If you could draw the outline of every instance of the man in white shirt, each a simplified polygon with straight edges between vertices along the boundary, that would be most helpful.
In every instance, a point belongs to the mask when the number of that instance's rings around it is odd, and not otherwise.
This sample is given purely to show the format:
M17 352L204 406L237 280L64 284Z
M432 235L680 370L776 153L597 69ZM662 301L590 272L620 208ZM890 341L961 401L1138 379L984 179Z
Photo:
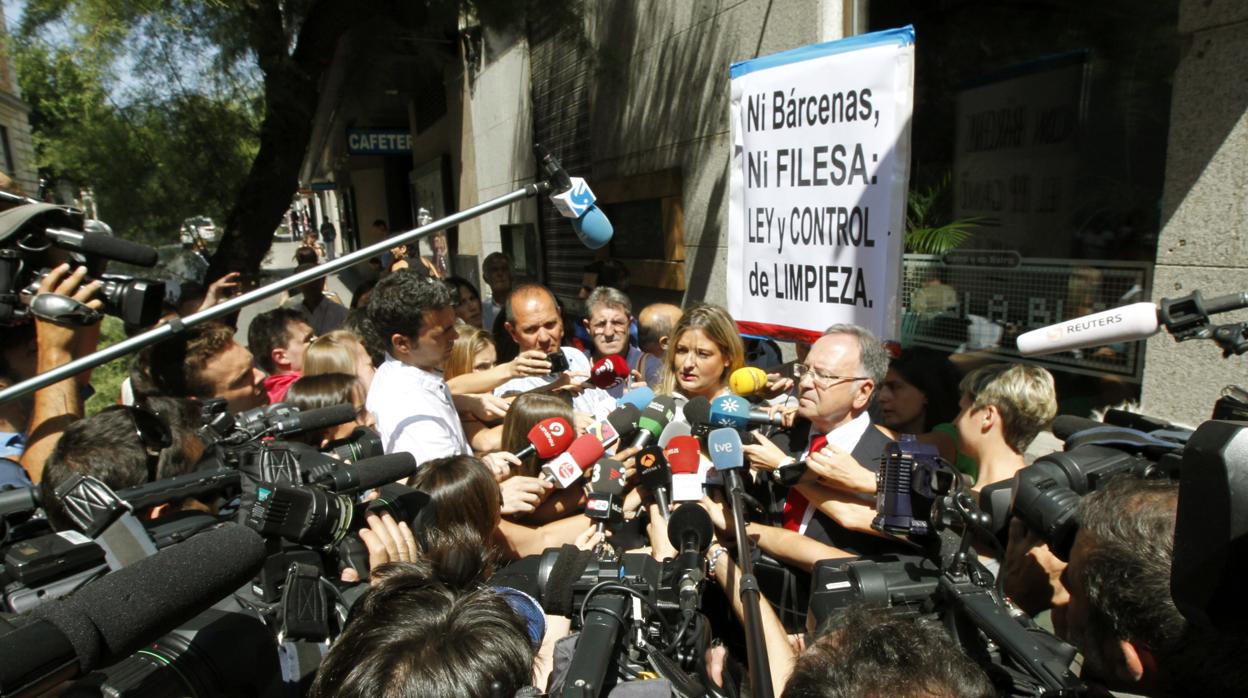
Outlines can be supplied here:
M573 394L573 409L596 420L605 418L615 406L615 399L605 391L588 385L585 381L591 368L588 358L576 348L561 346L564 330L557 300L549 290L538 284L524 284L512 290L508 298L504 327L519 346L519 351L538 350L547 355L559 351L568 359L569 371L556 375L514 378L496 389L494 395L503 396L512 393L520 393L540 388Z
M456 403L442 377L442 365L450 353L456 338L455 294L448 285L428 278L412 270L400 270L382 279L373 290L368 307L368 316L378 335L388 346L386 359L376 372L366 402L367 408L375 417L385 453L408 452L414 456L418 464L441 457L472 454L457 411ZM514 462L514 455L499 453L484 458L493 469L496 461Z

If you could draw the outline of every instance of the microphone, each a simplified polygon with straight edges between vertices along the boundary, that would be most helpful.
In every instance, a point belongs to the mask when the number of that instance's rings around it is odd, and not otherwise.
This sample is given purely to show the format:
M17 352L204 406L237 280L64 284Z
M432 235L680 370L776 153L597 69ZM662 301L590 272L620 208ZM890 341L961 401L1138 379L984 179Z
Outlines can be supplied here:
M112 664L196 616L248 582L260 570L267 556L262 537L239 524L227 523L107 575L67 597L45 603L28 615L35 620L0 637L0 690L5 696L25 691L37 693L96 668Z
M691 434L704 441L710 430L710 402L705 396L698 396L689 400L682 409L686 420L691 427Z
M613 227L601 210L596 207L594 194L582 178L570 178L561 165L547 149L539 144L534 144L534 150L538 161L545 173L552 190L550 198L557 210L565 217L570 219L574 231L582 243L592 251L604 246L612 239Z
M643 386L633 389L626 393L617 400L617 406L621 406L626 404L631 405L639 411L643 410L655 397L655 393L651 388Z
M642 449L637 456L637 462L642 468L639 475L640 483L651 492L664 518L669 518L669 508L670 500L668 492L672 482L672 474L664 453L664 448L656 445L651 445Z
M673 501L682 502L701 500L703 493L703 480L700 470L700 442L691 435L673 437L663 452L671 473L671 497Z
M158 261L157 251L151 247L102 233L84 232L61 228L47 228L45 234L55 246L68 250L144 267L154 267Z
M584 470L601 458L605 452L602 443L592 434L586 433L574 440L567 450L542 466L543 479L548 482L557 484L562 489L577 481Z
M758 367L748 366L736 370L729 376L729 385L732 392L739 396L747 398L755 396L764 390L767 384L767 373Z
M1205 300L1198 290L1190 294L1176 299L1163 298L1159 303L1141 302L1072 319L1025 333L1017 338L1017 346L1022 355L1033 355L1093 347L1147 338L1165 327L1179 340L1209 336L1207 324L1210 315L1248 307L1248 293L1234 293Z
M712 539L713 525L709 515L699 504L685 503L674 512L668 522L668 540L679 552L675 560L678 595L682 613L690 616L697 611L700 586L705 577L703 567L704 557Z
M638 420L638 431L631 445L634 448L640 448L649 444L652 439L657 439L664 428L670 421L674 415L675 400L670 396L658 396L651 401L642 412Z
M272 423L273 436L289 436L312 431L327 429L347 422L356 418L357 410L354 405L347 403L343 403L335 405L304 411L297 411L282 416Z
M607 525L622 520L623 515L622 508L625 480L624 466L620 462L610 458L603 458L596 463L590 477L589 490L585 512L585 516L598 521L598 532L602 533Z
M632 436L637 429L640 413L640 409L630 404L622 404L614 410L607 416L606 420L618 436L621 442ZM604 446L608 444L604 440Z
M604 390L612 387L628 376L629 371L626 361L618 355L610 355L604 357L594 364L591 370L589 381L594 386Z
M567 450L575 436L575 432L566 419L557 416L542 420L529 431L527 437L530 444L514 454L518 458L523 459L536 453L539 459L548 460Z
M682 422L672 421L667 424L660 435L658 441L659 447L666 447L671 440L677 436L686 435L690 435L692 430L688 424Z
M417 471L417 465L413 455L404 451L365 459L352 464L342 464L315 477L313 483L341 493L372 489L410 477Z
M734 428L720 428L711 432L708 438L708 449L712 463L724 479L728 489L740 491L742 486L740 471L744 464L744 454L740 435Z
M1018 349L1022 355L1038 355L1092 347L1147 338L1157 333L1160 328L1157 305L1150 302L1141 302L1072 319L1024 333L1017 338Z
M784 422L781 414L769 414L764 411L751 409L749 402L737 395L717 397L711 402L710 413L710 421L712 425L737 429L747 429L751 423L761 424L780 425Z

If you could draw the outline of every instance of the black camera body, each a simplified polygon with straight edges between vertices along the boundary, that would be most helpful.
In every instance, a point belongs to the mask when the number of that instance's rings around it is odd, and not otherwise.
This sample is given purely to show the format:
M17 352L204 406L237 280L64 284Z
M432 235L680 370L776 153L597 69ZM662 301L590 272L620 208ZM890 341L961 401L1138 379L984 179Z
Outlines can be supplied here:
M74 265L86 266L89 274L83 283L97 280L102 283L95 296L103 302L102 312L119 318L129 325L143 327L155 324L160 318L165 291L164 282L104 272L107 262L113 260L149 267L157 264L157 253L152 248L116 238L104 232L83 232L85 222L80 211L52 205L31 203L0 212L0 326L19 324L32 318L31 304L42 280L57 264L67 261Z
M547 355L546 359L551 365L551 369L550 374L553 375L563 373L570 370L570 364L565 354L561 350L557 350Z

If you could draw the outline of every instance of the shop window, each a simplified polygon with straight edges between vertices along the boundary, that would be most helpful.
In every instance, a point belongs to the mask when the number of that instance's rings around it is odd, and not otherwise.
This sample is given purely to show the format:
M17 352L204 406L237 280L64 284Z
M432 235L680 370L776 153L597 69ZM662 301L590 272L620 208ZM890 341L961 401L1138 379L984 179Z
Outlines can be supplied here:
M598 254L602 258L609 257L623 262L629 270L632 285L681 292L685 291L683 211L680 172L674 169L593 183L598 204L612 222L614 235L606 250Z

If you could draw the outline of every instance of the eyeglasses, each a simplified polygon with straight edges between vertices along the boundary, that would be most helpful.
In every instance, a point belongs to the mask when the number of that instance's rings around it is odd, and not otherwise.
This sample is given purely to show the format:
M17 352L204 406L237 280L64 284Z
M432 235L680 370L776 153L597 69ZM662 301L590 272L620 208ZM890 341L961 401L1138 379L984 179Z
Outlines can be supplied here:
M793 376L796 381L800 382L804 376L810 376L815 387L819 389L826 389L837 383L847 381L868 380L870 377L839 376L826 373L816 368L800 363L795 363L793 366Z
M140 407L120 405L107 408L103 411L123 410L129 416L137 436L146 453L147 459L148 482L154 482L157 478L157 471L161 452L172 445L172 436L171 431L163 419L153 412Z

